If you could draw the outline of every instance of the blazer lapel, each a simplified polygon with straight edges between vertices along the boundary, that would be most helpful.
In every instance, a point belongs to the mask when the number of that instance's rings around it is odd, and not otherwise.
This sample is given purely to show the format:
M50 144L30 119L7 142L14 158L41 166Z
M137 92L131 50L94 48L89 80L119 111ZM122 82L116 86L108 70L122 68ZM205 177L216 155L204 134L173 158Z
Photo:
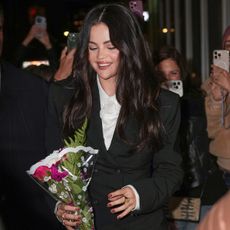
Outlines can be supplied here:
M92 110L91 116L89 124L89 127L87 135L87 142L89 142L89 144L95 146L99 146L101 150L102 149L105 150L104 140L103 136L102 125L100 117L100 102L99 93L96 81L95 82L93 89L93 93Z

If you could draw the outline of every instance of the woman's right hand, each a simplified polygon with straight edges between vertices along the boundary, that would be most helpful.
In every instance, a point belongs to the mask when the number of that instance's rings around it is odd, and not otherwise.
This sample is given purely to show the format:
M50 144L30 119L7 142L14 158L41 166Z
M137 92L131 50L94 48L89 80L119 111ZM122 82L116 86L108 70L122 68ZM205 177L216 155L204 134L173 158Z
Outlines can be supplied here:
M211 95L213 100L217 102L221 102L223 99L224 98L225 98L228 93L228 92L221 87L219 85L212 81L210 81L210 89Z
M67 47L65 47L62 51L60 59L60 65L54 76L54 80L57 81L63 80L70 76L72 72L74 59L75 54L76 50L76 48L72 49L71 51L67 53Z
M211 77L212 81L218 85L223 89L229 92L230 92L230 76L229 72L228 72L225 70L217 66L213 65L212 64L212 68Z
M80 225L82 221L81 220L81 216L77 213L79 213L79 208L75 206L67 205L63 203L59 203L57 207L57 209L56 213L55 213L57 217L68 230L75 230L77 226L79 226Z

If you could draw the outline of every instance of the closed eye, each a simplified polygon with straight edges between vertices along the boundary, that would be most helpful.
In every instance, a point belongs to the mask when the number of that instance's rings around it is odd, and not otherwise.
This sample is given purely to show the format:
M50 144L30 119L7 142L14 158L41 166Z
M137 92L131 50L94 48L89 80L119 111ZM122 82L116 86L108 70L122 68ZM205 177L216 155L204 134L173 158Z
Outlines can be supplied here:
M92 51L97 49L97 47L89 47L89 50L93 50Z
M116 47L114 46L110 47L107 48L111 50L116 49Z

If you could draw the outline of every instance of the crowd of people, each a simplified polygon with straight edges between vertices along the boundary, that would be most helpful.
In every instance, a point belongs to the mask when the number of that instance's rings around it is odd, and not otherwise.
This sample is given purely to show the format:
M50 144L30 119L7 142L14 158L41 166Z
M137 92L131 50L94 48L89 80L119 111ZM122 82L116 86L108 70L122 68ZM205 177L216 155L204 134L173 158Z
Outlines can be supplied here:
M227 204L229 199L230 173L228 138L230 132L229 105L230 79L229 72L212 64L210 77L202 83L200 77L190 73L183 55L174 47L166 45L155 50L151 51L142 30L138 17L124 5L112 3L97 5L88 12L81 27L77 47L69 51L63 47L59 60L48 33L47 28L43 28L43 36L36 36L42 31L37 25L33 25L23 41L15 52L16 56L15 62L10 64L1 57L0 71L0 183L1 187L0 214L4 229L9 230L64 229L73 230L79 227L83 221L77 206L55 201L47 194L26 174L26 170L34 163L40 160L54 150L64 147L64 140L74 135L75 130L80 129L87 118L86 144L100 151L98 156L88 191L94 215L95 230L114 230L124 229L142 230L157 229L183 230L208 229L226 230L228 225ZM50 66L31 66L22 70L22 64L29 45L34 40L41 43L46 51ZM2 7L0 7L0 57L3 46L3 32L4 16ZM230 26L223 35L223 50L230 50ZM193 208L193 201L199 205Z

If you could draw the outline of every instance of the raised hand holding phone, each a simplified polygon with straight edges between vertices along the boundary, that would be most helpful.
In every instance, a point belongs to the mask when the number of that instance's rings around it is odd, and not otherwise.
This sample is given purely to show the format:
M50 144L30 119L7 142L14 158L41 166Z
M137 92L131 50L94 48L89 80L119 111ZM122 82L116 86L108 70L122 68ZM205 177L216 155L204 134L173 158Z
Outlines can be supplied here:
M212 81L221 87L229 92L230 92L230 77L229 73L230 59L230 54L228 50L214 50L213 53L213 62L211 75Z
M43 36L44 33L42 32L46 31L47 27L47 25L46 18L43 16L36 16L35 19L35 23L34 23L36 26L38 30L38 32L36 36L38 37L38 38Z

